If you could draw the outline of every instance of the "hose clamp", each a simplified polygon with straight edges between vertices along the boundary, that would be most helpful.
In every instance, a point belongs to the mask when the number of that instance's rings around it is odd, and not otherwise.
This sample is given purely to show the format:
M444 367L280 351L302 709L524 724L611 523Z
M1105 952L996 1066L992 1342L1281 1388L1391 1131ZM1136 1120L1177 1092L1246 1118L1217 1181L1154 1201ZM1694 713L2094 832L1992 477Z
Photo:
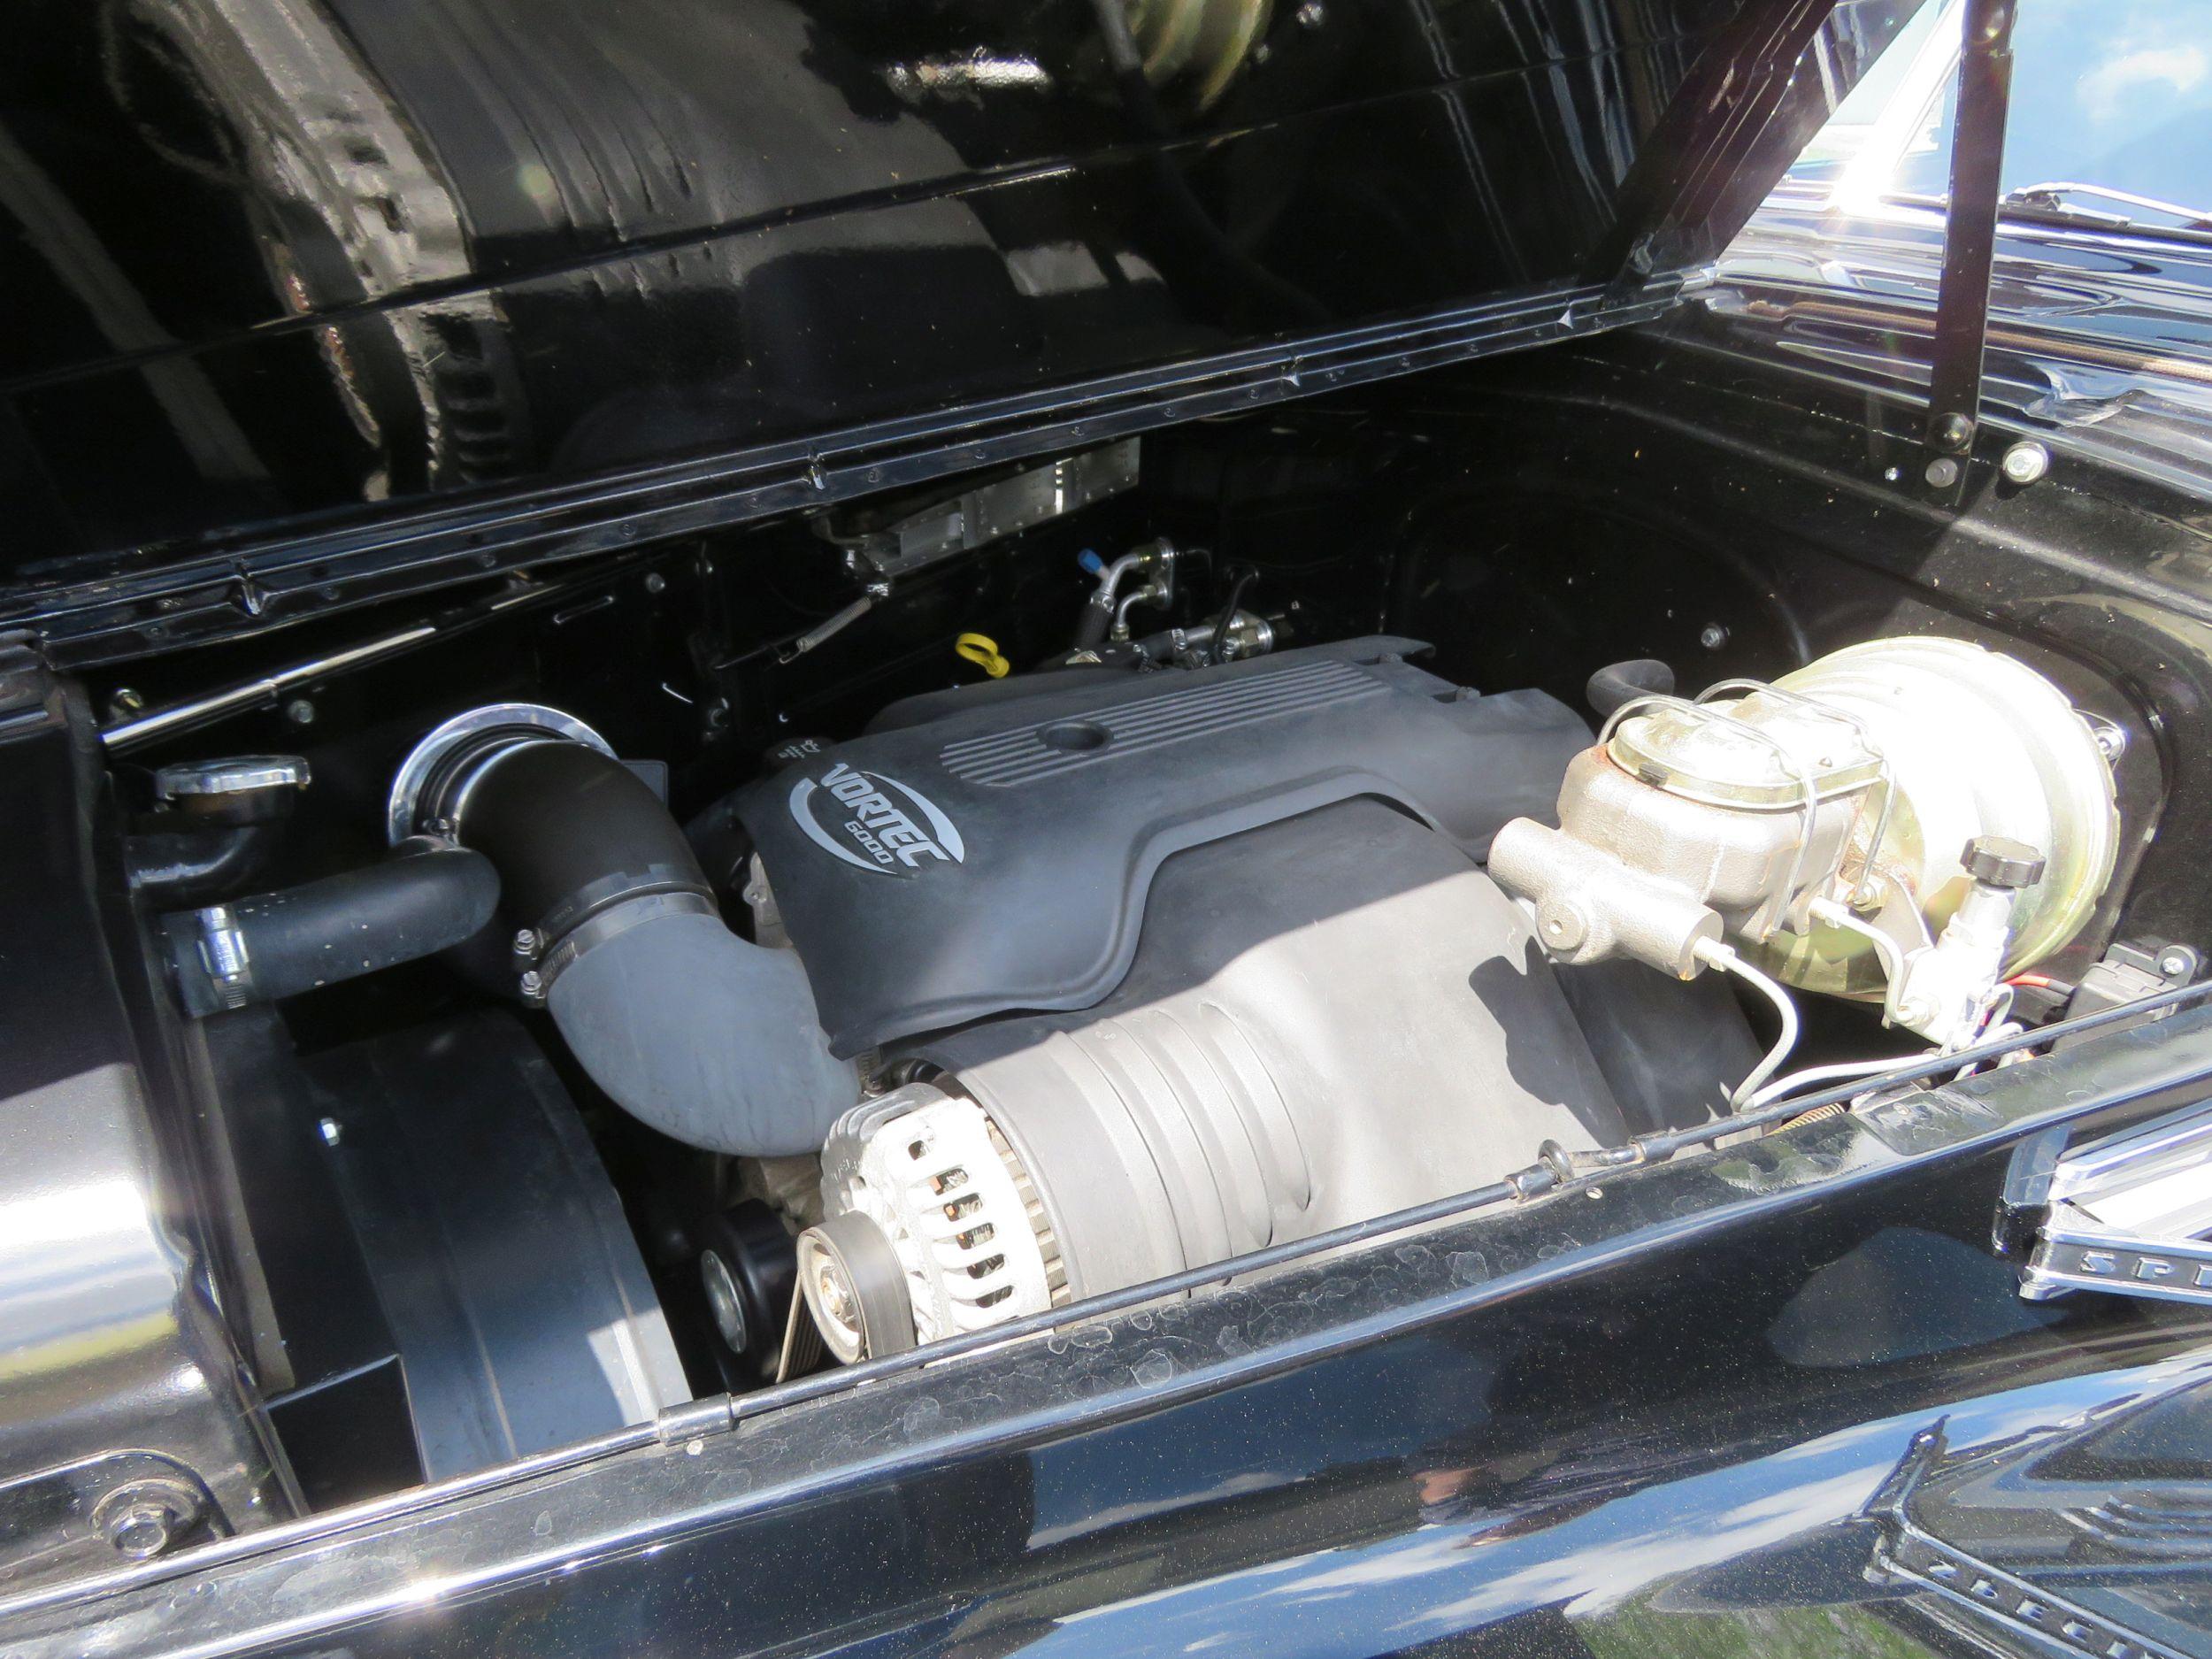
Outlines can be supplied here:
M245 935L230 907L219 904L203 909L194 915L196 926L196 952L221 1009L234 1010L246 1006L252 999L252 968Z
M642 924L670 915L698 915L718 918L718 909L711 899L694 889L644 893L595 912L549 945L525 976L536 983L527 990L534 1001L547 996L558 977L590 949Z

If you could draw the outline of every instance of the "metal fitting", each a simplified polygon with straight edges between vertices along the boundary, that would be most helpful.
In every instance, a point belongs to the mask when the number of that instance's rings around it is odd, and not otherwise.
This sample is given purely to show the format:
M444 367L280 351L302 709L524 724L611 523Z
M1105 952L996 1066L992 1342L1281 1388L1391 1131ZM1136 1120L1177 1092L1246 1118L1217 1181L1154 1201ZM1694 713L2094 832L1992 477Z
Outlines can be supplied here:
M245 936L229 906L218 904L196 912L198 937L195 942L197 953L222 1004L227 1009L241 1008L251 1000L252 968Z
M2001 463L2001 474L2011 484L2023 487L2037 482L2047 474L2051 462L2050 451L2042 443L2029 440L2014 443L2004 452Z
M2107 717L2085 712L2082 717L2101 754L2108 763L2116 761L2127 751L2129 738L2126 729Z
M201 1509L199 1498L181 1484L151 1480L129 1483L105 1494L95 1507L92 1522L118 1554L131 1561L147 1561L166 1551L197 1521Z
M311 777L307 760L296 756L271 755L237 757L165 765L156 772L152 783L157 797L167 803L191 798L231 796L270 789L306 787Z

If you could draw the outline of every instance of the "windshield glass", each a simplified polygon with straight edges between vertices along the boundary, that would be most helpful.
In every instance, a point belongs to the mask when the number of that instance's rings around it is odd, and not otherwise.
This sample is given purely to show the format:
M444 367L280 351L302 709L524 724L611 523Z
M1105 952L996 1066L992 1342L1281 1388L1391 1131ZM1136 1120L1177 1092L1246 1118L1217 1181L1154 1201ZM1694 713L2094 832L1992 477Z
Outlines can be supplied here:
M2016 17L2011 104L2001 185L2008 194L2056 182L2092 185L2201 210L2212 205L2212 0L2021 0ZM1861 180L1872 195L1940 199L1947 194L1961 6L1931 0L1850 96L1792 173L1799 180L1839 181L1853 160L1877 165L1882 177ZM2156 225L2172 219L2138 206L2083 194L2061 196L2063 205Z

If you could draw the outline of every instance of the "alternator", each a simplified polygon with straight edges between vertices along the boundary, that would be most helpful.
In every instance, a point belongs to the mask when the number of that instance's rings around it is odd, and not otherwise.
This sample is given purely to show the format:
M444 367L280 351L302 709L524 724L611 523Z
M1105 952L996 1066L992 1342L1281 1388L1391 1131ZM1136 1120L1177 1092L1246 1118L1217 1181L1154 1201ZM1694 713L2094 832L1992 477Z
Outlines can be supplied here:
M919 1082L856 1107L838 1122L822 1156L826 1221L801 1234L798 1245L800 1286L829 1348L843 1362L897 1351L1008 1320L1067 1300L1067 1281L1056 1242L1033 1186L1002 1135L980 1107Z

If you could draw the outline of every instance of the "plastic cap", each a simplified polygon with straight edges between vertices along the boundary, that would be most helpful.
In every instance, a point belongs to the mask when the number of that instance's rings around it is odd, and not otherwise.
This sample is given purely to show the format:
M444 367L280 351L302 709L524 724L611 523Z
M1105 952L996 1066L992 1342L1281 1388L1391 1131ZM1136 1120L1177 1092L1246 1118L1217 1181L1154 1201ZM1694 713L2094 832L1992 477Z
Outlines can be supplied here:
M1980 836L1969 841L1962 860L1969 874L1977 880L2002 888L2024 888L2041 879L2047 864L2043 854L2028 843L2000 836Z

